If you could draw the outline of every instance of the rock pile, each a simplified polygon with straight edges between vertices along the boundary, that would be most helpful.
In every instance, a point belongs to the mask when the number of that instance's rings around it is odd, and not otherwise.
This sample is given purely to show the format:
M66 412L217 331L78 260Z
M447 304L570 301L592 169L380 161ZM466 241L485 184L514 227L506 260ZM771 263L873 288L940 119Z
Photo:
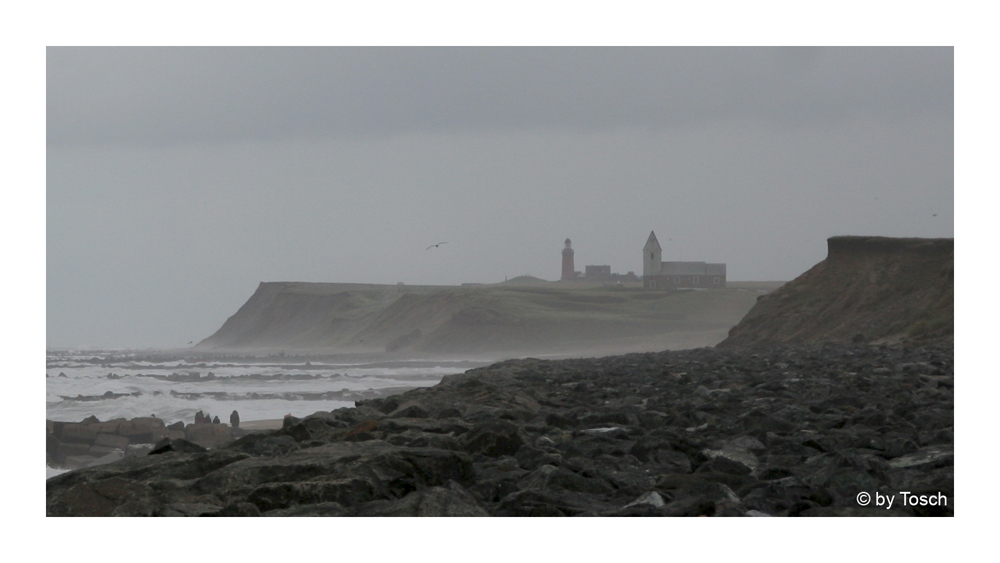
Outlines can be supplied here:
M228 425L206 423L185 425L181 422L166 426L163 420L153 417L134 418L130 420L122 418L103 422L92 416L78 423L47 421L46 448L47 465L72 469L102 465L135 455L144 455L153 449L153 445L164 439L183 439L207 448L214 447L233 440L234 436Z
M953 515L953 351L948 348L893 348L856 345L802 346L749 349L703 349L578 360L513 360L447 377L439 385L285 422L281 431L250 435L206 452L173 438L152 454L64 474L47 481L48 515L298 515L701 516Z

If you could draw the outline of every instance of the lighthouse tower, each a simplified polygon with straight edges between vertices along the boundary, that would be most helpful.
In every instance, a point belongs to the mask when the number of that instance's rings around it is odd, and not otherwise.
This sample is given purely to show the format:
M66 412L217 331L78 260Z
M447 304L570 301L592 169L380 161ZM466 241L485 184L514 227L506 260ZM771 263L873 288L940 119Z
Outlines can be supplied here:
M571 241L568 237L565 241L565 246L562 252L562 273L561 280L569 280L574 279L575 275L574 260L574 251L571 246Z

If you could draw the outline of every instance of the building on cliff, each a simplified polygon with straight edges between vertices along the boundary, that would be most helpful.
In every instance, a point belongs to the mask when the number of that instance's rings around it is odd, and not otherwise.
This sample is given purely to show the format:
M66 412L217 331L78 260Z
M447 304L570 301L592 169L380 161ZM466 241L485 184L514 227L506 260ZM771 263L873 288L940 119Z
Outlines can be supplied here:
M662 250L652 230L643 249L643 287L647 289L716 288L726 288L726 263L721 263L662 261Z
M626 274L612 273L610 265L586 265L583 281L593 281L609 283L615 283L638 282L640 278L631 271Z
M574 266L574 251L571 245L571 240L567 238L564 244L564 248L562 251L562 271L561 280L571 280L576 278L580 272L576 272Z
M630 271L626 274L612 273L610 265L587 265L583 276L580 271L575 271L574 264L574 251L571 245L571 240L567 237L562 254L562 273L561 280L571 280L597 282L612 283L639 282L639 277L635 273Z

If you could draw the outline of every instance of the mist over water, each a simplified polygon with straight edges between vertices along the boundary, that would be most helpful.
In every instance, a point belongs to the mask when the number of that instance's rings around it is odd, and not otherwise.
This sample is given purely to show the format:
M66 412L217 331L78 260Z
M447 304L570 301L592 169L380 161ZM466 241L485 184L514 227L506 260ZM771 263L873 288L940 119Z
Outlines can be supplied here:
M231 411L238 410L241 421L279 419L288 414L301 417L317 412L353 406L356 400L397 393L410 388L434 385L445 375L462 372L483 363L464 361L399 361L338 363L282 357L214 360L203 358L175 358L157 361L126 353L48 351L46 371L46 418L50 420L76 422L92 415L105 422L112 419L156 416L168 424L180 421L192 423L198 410L207 412L228 424Z

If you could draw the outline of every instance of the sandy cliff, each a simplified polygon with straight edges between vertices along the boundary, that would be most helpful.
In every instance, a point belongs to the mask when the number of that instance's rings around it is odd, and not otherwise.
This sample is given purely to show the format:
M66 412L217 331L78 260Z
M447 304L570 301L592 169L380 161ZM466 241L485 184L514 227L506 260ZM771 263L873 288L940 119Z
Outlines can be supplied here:
M930 239L841 236L828 239L828 257L808 271L772 293L760 297L757 303L719 346L743 346L810 342L933 343L946 345L953 342L954 324L954 239Z

